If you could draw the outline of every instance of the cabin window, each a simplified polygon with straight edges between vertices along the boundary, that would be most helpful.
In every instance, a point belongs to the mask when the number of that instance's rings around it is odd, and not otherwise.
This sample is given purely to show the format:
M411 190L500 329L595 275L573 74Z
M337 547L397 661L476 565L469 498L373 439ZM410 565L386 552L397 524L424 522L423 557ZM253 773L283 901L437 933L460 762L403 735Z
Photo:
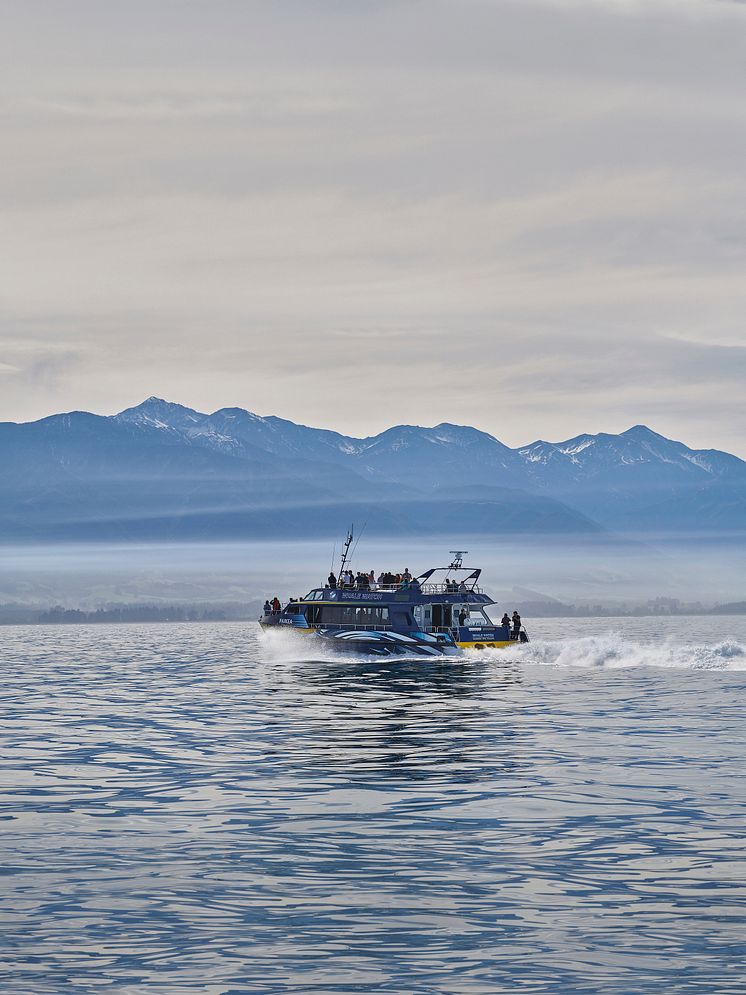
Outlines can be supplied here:
M294 603L296 604L291 604L286 607L284 614L289 615L295 615L300 614L302 610L300 604Z
M338 625L354 625L377 626L389 624L389 610L387 606L322 605L312 609L320 612L319 622L323 624Z
M467 612L467 618L465 624L471 628L494 627L494 624L482 608L477 608L464 606Z

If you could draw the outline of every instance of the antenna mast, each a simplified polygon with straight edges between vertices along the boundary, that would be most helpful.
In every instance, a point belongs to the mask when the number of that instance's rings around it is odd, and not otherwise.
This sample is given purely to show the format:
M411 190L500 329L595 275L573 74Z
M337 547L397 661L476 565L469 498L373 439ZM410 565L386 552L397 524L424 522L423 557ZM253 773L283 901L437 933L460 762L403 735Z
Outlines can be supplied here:
M340 578L345 569L348 562L349 553L350 547L353 542L354 525L351 525L342 550L342 555L339 572L339 576Z

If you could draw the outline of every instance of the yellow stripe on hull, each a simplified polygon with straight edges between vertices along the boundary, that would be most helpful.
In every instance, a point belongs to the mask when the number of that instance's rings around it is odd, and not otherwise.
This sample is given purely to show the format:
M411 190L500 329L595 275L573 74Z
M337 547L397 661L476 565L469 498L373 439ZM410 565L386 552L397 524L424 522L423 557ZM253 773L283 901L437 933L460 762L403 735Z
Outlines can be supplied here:
M483 641L457 642L456 644L459 648L470 649L499 648L503 648L517 645L517 640L511 640L509 641Z

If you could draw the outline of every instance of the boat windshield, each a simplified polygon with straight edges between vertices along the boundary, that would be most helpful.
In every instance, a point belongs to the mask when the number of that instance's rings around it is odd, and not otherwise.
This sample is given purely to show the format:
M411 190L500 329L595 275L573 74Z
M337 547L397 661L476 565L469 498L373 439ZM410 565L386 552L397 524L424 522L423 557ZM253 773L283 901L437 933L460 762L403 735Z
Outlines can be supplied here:
M481 608L475 608L470 605L464 624L468 628L493 627L494 624L485 611Z

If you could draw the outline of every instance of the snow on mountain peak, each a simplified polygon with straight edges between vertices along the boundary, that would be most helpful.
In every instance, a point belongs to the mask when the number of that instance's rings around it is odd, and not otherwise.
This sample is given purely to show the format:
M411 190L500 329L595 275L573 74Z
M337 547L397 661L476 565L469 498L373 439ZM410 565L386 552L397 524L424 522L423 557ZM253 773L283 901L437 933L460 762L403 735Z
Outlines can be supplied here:
M727 475L739 479L746 476L746 465L735 457L715 451L698 452L659 434L640 423L621 433L583 434L555 443L540 440L518 449L510 449L493 436L472 426L442 422L433 426L397 425L368 438L356 438L327 430L317 429L273 416L263 417L239 407L224 407L208 415L153 395L138 405L113 416L119 421L178 436L191 444L232 453L263 452L276 456L345 464L367 476L398 477L402 465L433 486L440 486L463 466L482 481L503 486L582 487L588 482L611 481L625 485L639 477L648 481L709 480Z
M561 445L557 447L559 451L569 456L573 456L596 444L596 440L592 438L586 437L583 440L572 445L566 446Z
M205 416L201 413L178 403L170 402L155 396L150 396L146 400L135 406L123 410L114 416L121 420L133 420L139 416L147 418L166 418L169 422L176 416L198 422Z

